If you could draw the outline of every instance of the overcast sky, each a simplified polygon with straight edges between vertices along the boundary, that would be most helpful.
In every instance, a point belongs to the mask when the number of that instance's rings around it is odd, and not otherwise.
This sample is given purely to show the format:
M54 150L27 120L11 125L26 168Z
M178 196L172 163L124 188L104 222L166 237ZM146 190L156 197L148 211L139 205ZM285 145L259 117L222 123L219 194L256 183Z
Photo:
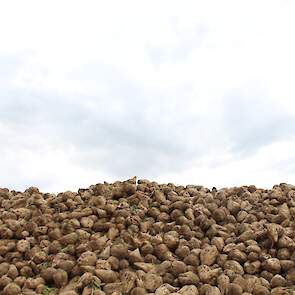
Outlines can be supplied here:
M55 191L75 190L99 182L125 179L135 176L165 183L172 182L179 184L200 184L210 188L253 184L267 189L280 182L295 183L295 2L285 0L235 1L137 1L64 1L0 1L0 187L23 190L30 186L38 186L43 191Z

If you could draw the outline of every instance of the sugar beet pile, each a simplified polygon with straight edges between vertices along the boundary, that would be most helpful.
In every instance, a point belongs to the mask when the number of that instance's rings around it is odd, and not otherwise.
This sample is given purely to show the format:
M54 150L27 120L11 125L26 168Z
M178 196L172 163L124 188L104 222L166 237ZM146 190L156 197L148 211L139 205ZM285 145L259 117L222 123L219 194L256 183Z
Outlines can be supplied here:
M0 294L6 295L29 294L95 295L110 294L115 295L124 294L136 295L151 294L216 295L220 294L233 295L295 294L295 186L284 184L276 185L270 190L259 189L253 186L209 190L201 186L176 186L172 184L162 185L144 180L131 179L126 181L93 185L86 189L80 189L76 192L66 192L57 194L41 193L37 188L31 187L23 193L0 188Z

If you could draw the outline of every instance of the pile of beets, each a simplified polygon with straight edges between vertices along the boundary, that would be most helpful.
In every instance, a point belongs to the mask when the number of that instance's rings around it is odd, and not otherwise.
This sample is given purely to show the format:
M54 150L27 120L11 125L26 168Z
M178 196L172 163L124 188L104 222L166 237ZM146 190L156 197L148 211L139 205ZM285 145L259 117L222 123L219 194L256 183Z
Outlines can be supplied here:
M33 295L37 294L50 295L102 295L106 294L119 295L169 294L198 295L268 295L295 294L295 186L283 183L275 186L270 190L247 186L209 190L201 186L164 184L134 178L123 182L97 184L73 193L69 191L57 194L41 193L37 188L32 187L23 192L0 188L0 295Z

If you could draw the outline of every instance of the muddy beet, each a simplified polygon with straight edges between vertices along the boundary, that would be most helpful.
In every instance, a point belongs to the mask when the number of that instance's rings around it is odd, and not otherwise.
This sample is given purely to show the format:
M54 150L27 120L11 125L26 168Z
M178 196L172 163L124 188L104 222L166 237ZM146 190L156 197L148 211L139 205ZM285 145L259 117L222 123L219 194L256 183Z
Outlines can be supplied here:
M168 294L199 295L266 295L295 294L295 186L283 183L275 186L270 190L260 189L252 185L248 186L210 190L201 186L178 186L171 184L162 184L134 178L127 181L92 185L87 189L79 189L77 193L68 191L57 194L43 193L33 186L24 192L10 191L4 188L0 189L0 295L20 294L103 295L142 295L147 294L164 295Z

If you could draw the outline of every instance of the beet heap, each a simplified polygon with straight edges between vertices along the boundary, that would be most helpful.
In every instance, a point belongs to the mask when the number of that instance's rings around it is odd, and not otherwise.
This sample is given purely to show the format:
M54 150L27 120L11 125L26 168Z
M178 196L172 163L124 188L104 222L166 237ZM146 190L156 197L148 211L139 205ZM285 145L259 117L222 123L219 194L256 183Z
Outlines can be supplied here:
M77 193L69 191L57 194L41 193L37 188L31 187L23 193L0 188L0 294L7 295L29 294L96 295L108 294L117 295L170 294L199 295L240 295L295 294L295 186L283 183L275 186L270 190L259 189L252 185L248 186L210 190L201 186L189 185L185 187L172 184L161 184L133 178L127 181L92 185L87 189L79 189Z

